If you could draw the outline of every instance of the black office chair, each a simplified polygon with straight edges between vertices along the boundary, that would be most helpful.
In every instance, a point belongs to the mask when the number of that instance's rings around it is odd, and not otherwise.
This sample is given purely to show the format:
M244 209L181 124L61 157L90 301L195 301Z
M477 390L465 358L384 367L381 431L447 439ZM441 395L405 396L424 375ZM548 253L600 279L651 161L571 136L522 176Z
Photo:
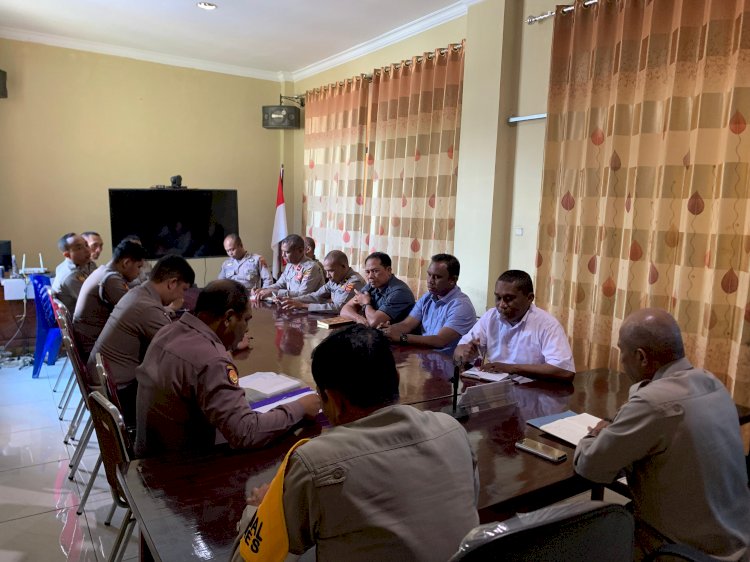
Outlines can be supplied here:
M469 532L463 540L458 551L449 562L471 562L492 560L545 562L606 560L610 562L633 562L634 521L631 513L621 505L594 501L587 501L552 506L525 514L520 514L508 520L479 526Z

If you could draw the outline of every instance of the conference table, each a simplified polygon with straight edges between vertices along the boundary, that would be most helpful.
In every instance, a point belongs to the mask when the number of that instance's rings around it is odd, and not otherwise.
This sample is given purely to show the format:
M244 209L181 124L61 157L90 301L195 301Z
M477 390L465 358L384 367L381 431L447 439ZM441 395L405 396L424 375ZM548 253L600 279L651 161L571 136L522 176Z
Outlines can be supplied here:
M142 558L158 560L228 560L236 533L236 524L245 506L245 498L249 490L271 480L282 458L293 443L303 437L314 437L324 430L319 423L303 425L268 447L250 451L236 451L223 444L204 454L182 453L132 461L119 467L119 477L140 527ZM630 380L608 368L579 372L572 384L537 381L525 384L503 383L507 399L501 406L473 413L461 420L477 455L480 484L478 507L482 522L506 519L517 512L533 510L591 489L592 484L573 473L573 447L526 424L526 420L568 410L586 412L602 418L613 417L620 405L626 401ZM310 367L310 351L331 332L317 327L318 315L283 313L272 305L262 304L254 309L254 318L250 321L251 349L235 355L238 371L242 376L261 371L273 371L296 377L314 388ZM401 402L421 409L438 410L451 408L453 365L450 355L418 347L393 345L392 349L399 369ZM525 436L567 451L567 460L558 464L516 450L514 443ZM750 408L738 408L741 421L750 421ZM352 376L356 376L356 365L352 365Z

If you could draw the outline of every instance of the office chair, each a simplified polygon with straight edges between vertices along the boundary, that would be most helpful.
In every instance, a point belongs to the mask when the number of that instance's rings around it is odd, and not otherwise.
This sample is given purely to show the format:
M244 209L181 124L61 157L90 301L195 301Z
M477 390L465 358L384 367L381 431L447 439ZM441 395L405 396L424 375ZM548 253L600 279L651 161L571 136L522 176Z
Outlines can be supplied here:
M36 321L36 338L32 378L38 378L43 363L45 359L50 366L55 364L60 348L61 336L47 293L47 288L52 284L49 276L33 274L30 279L34 290Z
M631 562L633 558L634 524L632 514L620 505L594 501L586 501L552 506L525 514L520 514L508 520L479 526L469 532L463 540L457 553L451 558L449 562L471 562L491 560L548 562L606 560L610 562Z
M95 391L89 395L89 409L99 443L107 480L110 486L112 497L116 505L127 510L117 537L107 560L120 562L134 528L136 520L128 503L123 489L117 478L117 465L130 462L131 454L125 436L125 424L119 411L101 392Z

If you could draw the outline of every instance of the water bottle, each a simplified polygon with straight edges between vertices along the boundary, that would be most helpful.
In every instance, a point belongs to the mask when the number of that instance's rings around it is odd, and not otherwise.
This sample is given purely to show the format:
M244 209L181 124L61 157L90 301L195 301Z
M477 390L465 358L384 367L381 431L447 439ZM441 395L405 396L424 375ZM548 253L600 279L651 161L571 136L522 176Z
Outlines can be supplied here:
M12 265L11 278L19 278L21 277L18 270L17 262L15 254L13 254L12 257Z

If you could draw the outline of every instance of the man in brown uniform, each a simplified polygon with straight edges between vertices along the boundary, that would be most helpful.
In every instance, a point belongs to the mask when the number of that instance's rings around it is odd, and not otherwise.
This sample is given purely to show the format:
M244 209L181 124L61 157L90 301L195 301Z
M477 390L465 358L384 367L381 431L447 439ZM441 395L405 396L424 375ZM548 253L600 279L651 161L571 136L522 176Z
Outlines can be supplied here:
M176 322L159 331L148 350L143 362L137 370L137 432L135 451L138 456L148 456L172 450L205 449L214 446L216 429L220 430L233 448L249 448L263 445L275 437L285 432L304 417L314 418L321 408L318 395L308 395L262 414L252 411L238 382L238 374L229 353L243 338L252 315L246 289L234 280L218 280L210 283L199 295L194 314L186 313Z
M58 246L66 259L56 268L56 276L52 283L52 289L61 302L66 306L71 313L74 311L79 294L84 281L96 268L96 264L90 259L91 253L84 238L73 233L67 233L60 238Z
M96 380L95 353L101 353L118 388L118 395L123 411L123 416L128 425L135 425L135 402L137 385L135 371L144 358L147 348L158 330L172 321L165 306L178 299L183 299L185 289L194 283L194 272L185 259L178 256L165 256L155 264L150 281L129 291L114 308L89 357L88 368L92 380Z
M121 242L114 250L112 260L105 265L98 267L84 282L76 306L73 320L78 346L85 362L114 307L128 291L128 283L137 278L145 257L145 251L142 245L126 240Z

